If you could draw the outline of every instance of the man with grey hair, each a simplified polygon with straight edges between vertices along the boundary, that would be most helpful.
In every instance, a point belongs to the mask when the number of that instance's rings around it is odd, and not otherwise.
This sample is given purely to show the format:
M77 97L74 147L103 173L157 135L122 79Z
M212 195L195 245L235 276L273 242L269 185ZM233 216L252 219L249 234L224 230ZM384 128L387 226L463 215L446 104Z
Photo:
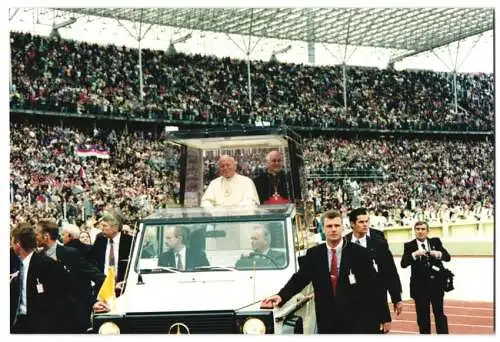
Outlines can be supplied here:
M91 250L91 257L101 272L107 274L109 267L114 266L116 271L117 291L117 296L119 296L120 292L128 265L130 252L132 243L132 237L121 233L122 227L122 217L115 211L103 212L100 221L102 232L96 238Z
M283 170L283 157L281 152L277 150L273 150L266 155L266 172L253 179L258 193L259 199L261 204L275 204L288 203L291 199L293 202L292 190L290 178Z
M430 306L432 305L432 310L435 322L435 329L438 334L448 334L449 332L447 316L445 315L443 307L444 291L444 284L442 268L443 266L442 262L449 262L451 257L439 237L429 237L429 224L425 221L419 221L414 224L414 232L416 238L408 242L404 243L404 251L401 260L401 268L411 267L410 288L410 297L415 301L416 317L420 334L431 334L431 328Z
M219 163L219 167L220 177L217 178L211 181L202 198L201 202L201 206L207 208L227 206L245 206L254 207L259 205L259 198L253 181L249 178L236 173L236 166L237 164L234 158L227 155L220 156Z
M66 223L62 225L62 241L64 245L70 247L74 248L79 251L82 256L88 261L90 261L90 257L91 245L84 244L80 240L80 230L77 226L73 224Z
M80 253L76 249L63 245L57 240L59 236L59 227L55 221L48 219L42 219L36 224L35 233L38 247L43 247L41 253L59 262L64 268L70 281L70 292L71 298L68 299L72 308L72 314L68 316L67 327L69 333L84 333L90 326L90 317L91 307L95 299L91 285L93 281L99 288L105 278L104 274L97 269L94 265L86 261Z
M271 248L271 234L267 226L260 224L254 225L254 228L251 237L251 242L252 252L247 255L242 255L236 264L235 268L243 268L252 267L254 263L256 267L283 267L286 263L286 258L285 253Z

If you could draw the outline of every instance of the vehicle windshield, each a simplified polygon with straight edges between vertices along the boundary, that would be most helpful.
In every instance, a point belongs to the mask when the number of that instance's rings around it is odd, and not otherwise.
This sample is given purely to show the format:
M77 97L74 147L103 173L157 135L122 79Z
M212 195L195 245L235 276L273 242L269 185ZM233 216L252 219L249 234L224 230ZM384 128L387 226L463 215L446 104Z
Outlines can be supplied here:
M139 246L139 258L135 269L144 273L151 272L158 273L162 272L169 273L187 272L230 271L273 269L285 268L288 264L288 254L284 225L284 221L256 221L254 222L226 222L222 223L186 224L144 225Z

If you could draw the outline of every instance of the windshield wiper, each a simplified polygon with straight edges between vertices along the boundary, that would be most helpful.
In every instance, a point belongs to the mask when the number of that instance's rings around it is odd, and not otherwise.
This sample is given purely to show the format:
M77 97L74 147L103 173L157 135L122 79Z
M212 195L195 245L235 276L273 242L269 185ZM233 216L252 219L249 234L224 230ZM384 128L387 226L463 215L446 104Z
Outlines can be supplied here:
M156 268L152 269L140 269L140 272L143 273L180 273L180 271L175 268L162 266L157 266Z
M199 267L194 267L194 269L192 270L199 271L236 271L236 268L232 267L222 266L197 266Z

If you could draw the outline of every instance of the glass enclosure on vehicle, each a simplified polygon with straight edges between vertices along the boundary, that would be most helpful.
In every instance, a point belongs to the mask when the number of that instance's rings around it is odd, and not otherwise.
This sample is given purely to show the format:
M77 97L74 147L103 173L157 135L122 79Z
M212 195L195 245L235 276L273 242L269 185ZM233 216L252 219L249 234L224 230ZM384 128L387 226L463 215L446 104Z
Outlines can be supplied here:
M287 198L293 202L306 198L306 191L303 170L303 160L301 144L302 139L297 133L286 127L275 128L247 127L234 127L230 129L218 130L179 131L170 133L168 142L181 147L181 156L180 189L179 198L181 206L190 207L199 206L205 187L218 176L218 168L217 161L221 155L230 155L237 161L237 173L254 179L265 172L267 154L272 151L279 151L282 156L283 171L287 177L286 188Z
M294 209L292 205L275 205L258 208L212 208L208 210L201 208L173 208L162 211L143 221L141 238L138 244L138 257L135 267L136 271L143 273L224 271L265 270L282 269L287 267L293 251L289 251L287 232L285 225L284 215Z

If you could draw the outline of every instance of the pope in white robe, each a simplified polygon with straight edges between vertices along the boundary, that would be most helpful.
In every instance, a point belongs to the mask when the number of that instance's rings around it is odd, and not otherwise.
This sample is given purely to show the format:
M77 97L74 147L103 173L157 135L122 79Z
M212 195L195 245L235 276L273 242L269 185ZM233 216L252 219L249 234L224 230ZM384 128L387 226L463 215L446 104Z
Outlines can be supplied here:
M260 203L257 191L254 182L249 178L236 173L236 161L230 156L225 155L220 157L218 164L221 176L211 181L202 198L201 202L201 206L205 208L231 206L242 206L255 207L259 205Z

